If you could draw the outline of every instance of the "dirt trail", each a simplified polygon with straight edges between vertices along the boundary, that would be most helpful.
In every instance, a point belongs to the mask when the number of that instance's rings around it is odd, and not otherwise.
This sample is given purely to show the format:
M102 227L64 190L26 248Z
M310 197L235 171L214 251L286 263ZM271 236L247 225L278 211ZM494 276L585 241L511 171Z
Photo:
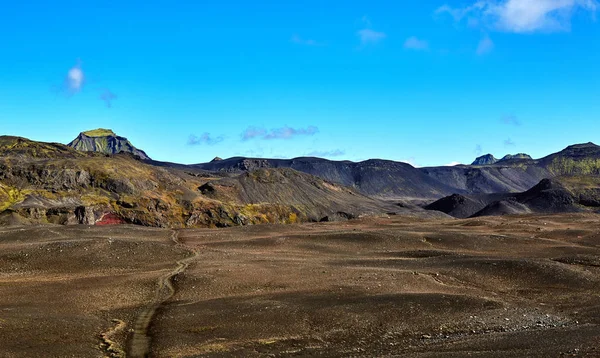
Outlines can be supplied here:
M192 261L196 259L198 255L197 251L183 245L178 238L178 232L174 230L172 234L171 239L177 247L180 247L193 253L194 255L176 262L177 266L174 270L167 273L159 278L156 292L154 302L141 312L134 323L133 331L129 346L127 357L134 358L145 358L150 356L151 346L151 338L149 334L149 327L158 309L167 301L172 298L176 291L172 282L173 278L185 271Z

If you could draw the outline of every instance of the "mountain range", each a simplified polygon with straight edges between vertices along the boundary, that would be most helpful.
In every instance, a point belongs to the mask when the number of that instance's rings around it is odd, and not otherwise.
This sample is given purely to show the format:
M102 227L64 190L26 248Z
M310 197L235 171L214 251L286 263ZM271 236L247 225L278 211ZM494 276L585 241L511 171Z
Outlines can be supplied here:
M595 211L600 205L597 177L600 172L600 147L592 143L574 145L543 158L533 159L525 154L510 155L498 160L491 155L480 157L470 166L416 168L406 163L375 159L360 162L338 161L309 157L290 159L273 159L237 157L190 165L154 161L126 139L107 129L99 129L82 133L68 145L38 142L18 137L0 136L0 224L50 223L63 224L103 224L126 223L165 227L217 227L269 223L290 223L304 221L338 221L366 215L397 214L421 217L463 217L544 212Z

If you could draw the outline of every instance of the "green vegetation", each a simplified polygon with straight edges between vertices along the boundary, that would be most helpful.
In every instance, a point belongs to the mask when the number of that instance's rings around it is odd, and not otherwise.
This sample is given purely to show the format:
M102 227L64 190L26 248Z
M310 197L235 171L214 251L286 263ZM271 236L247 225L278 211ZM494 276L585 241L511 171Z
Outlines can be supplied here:
M584 158L580 160L576 160L569 158L560 157L553 160L549 167L549 169L553 174L558 175L595 175L600 174L600 159L592 158Z
M97 129L84 132L83 133L83 134L89 137L97 137L112 136L116 136L116 135L112 130L108 129L99 128Z

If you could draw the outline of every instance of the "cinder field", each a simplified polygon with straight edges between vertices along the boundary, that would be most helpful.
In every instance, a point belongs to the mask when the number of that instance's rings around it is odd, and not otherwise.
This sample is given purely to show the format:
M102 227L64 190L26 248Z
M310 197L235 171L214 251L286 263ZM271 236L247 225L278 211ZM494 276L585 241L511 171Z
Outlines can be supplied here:
M46 226L1 228L0 233L0 357L463 357L600 357L600 220L594 213L544 216L510 216L461 220L419 219L396 216L333 223L251 226L223 229L164 230L130 226Z

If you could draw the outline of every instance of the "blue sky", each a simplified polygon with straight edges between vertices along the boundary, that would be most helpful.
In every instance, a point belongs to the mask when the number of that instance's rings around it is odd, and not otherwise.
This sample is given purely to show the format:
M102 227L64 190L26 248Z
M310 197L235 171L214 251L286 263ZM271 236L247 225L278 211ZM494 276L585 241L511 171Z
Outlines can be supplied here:
M110 127L158 160L193 163L231 156L290 157L313 155L339 160L377 158L408 161L418 166L443 165L453 162L469 163L479 154L492 153L497 156L523 151L537 158L578 142L600 142L600 40L599 3L595 0L523 0L325 1L119 1L25 1L3 3L0 15L0 121L3 134L17 135L39 140L67 143L86 128Z

